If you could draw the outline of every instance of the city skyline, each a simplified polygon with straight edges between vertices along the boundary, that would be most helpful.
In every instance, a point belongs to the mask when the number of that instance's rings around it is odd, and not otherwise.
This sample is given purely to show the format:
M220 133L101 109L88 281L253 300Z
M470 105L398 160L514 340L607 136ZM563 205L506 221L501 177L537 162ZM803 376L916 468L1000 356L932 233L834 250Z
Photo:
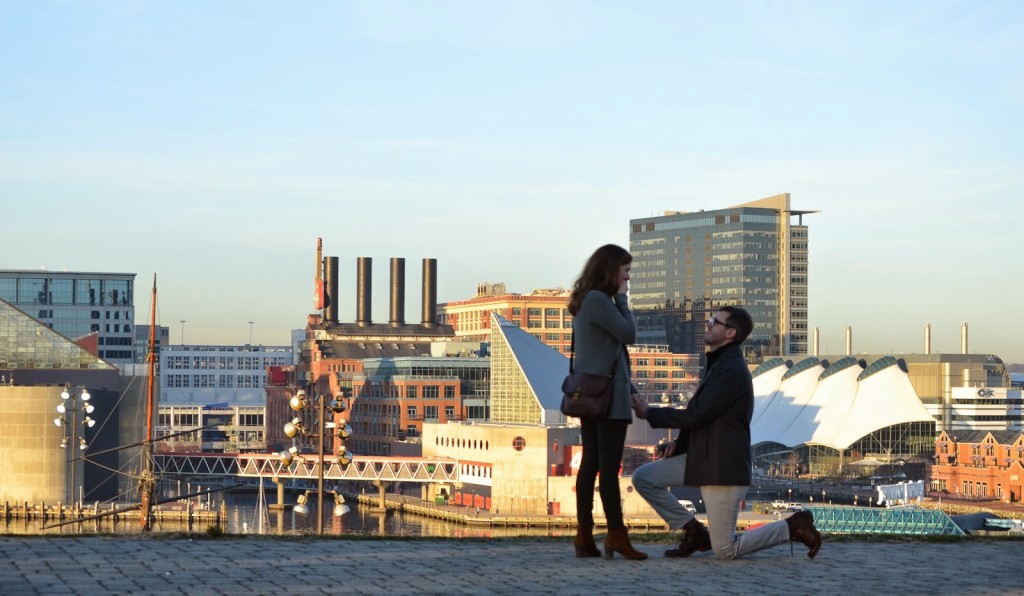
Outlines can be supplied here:
M630 220L673 211L712 210L788 192L809 228L809 327L819 327L822 355L845 354L845 327L852 327L854 353L921 353L925 324L931 324L932 352L960 352L960 323L969 324L969 352L997 354L1008 363L1024 362L1023 319L995 312L1024 292L1013 225L1024 217L1021 130L1024 98L1024 7L1014 2L801 3L767 2L604 4L592 3L366 2L242 3L40 3L0 3L0 55L7 93L0 97L0 190L4 195L2 268L136 273L136 324L149 323L148 296L154 273L159 285L158 324L170 328L171 343L190 343L284 345L311 311L316 237L341 264L341 320L355 318L355 260L374 258L373 320L387 321L388 258L403 257L407 263L406 318L419 320L419 260L437 258L439 303L471 298L478 282L504 282L512 293L571 285L589 253L608 241L628 247Z

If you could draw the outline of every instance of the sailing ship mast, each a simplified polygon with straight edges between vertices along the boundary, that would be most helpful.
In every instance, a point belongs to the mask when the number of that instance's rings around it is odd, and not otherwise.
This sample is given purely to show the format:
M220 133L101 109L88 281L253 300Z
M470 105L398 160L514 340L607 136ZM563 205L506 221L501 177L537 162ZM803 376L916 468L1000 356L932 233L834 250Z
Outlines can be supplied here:
M141 504L140 515L141 530L145 532L151 530L151 512L155 481L152 455L155 363L155 342L156 300L157 293L156 274L154 274L149 331L149 339L147 359L148 367L148 373L146 413L146 436L142 448L142 470L139 487Z

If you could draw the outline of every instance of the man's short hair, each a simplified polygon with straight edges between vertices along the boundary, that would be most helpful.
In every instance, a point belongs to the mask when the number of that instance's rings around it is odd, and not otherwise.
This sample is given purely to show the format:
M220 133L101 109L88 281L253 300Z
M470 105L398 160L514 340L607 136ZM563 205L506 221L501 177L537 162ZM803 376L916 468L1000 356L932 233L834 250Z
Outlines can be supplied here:
M722 306L717 310L728 313L727 324L735 330L736 334L734 344L739 345L744 342L753 330L753 323L752 318L748 311L739 306Z

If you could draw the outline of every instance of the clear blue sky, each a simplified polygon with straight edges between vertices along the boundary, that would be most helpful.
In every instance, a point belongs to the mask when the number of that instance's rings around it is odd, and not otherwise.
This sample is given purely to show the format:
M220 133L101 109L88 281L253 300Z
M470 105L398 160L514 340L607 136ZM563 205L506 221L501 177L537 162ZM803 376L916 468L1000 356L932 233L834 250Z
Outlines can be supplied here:
M822 210L810 217L810 325L820 327L822 352L843 353L846 325L852 325L855 352L921 352L924 324L932 323L933 351L959 351L960 322L969 322L971 349L1024 363L1021 223L1024 218L1024 3L1019 1L497 2L478 1L350 2L0 0L0 268L136 272L139 323L148 318L146 297L154 272L159 276L159 320L178 342L183 318L187 343L245 343L252 320L254 343L285 344L311 311L315 240L342 261L342 320L354 320L354 262L360 256L374 257L374 323L387 321L388 258L407 258L407 320L419 321L420 259L438 258L439 301L470 298L479 281L505 282L511 291L570 285L587 255L603 242L628 243L628 220L672 210L716 209L789 191L795 208Z

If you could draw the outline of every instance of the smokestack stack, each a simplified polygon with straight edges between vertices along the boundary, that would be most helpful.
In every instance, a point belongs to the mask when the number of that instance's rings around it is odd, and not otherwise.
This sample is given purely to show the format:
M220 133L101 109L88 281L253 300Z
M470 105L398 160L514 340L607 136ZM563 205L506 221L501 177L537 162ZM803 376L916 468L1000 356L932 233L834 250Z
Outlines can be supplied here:
M356 324L361 327L365 327L372 324L371 314L372 286L372 258L368 257L359 257L357 260L357 305Z
M405 291L405 258L391 258L390 263L390 316L389 325L392 327L400 327L405 324L404 317Z
M328 323L338 324L339 320L339 306L340 302L339 297L339 261L338 257L324 257L326 295L324 299L325 305L325 317Z
M961 354L968 354L968 325L966 322L962 322L961 329Z
M924 333L924 354L931 354L931 328L930 324L925 324Z
M436 259L423 259L422 264L422 326L428 328L432 328L436 326L437 308L437 299L436 276L437 266Z
M813 329L813 333L812 348L813 352L812 355L816 357L819 355L819 327L815 326Z
M846 355L852 355L852 326L846 326Z

